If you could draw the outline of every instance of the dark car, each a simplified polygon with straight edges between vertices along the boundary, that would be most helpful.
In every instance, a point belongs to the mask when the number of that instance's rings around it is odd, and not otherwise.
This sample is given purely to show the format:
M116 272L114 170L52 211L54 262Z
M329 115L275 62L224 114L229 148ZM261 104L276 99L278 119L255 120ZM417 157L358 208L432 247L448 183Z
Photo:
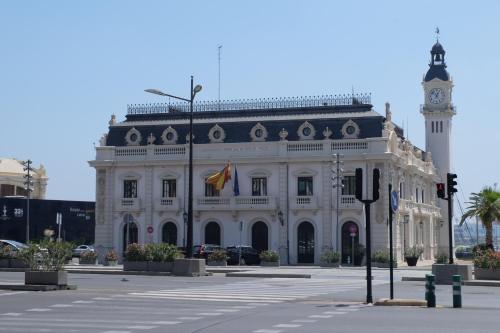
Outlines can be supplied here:
M241 245L243 246L237 246L233 246L227 247L227 254L228 258L227 263L231 265L238 265L238 261L240 253L241 248L241 265L256 265L260 264L259 251L250 246Z
M201 245L197 245L193 247L193 257L196 258L203 258L207 260L209 255L213 252L217 250L221 250L222 249L219 245L213 244L203 244Z

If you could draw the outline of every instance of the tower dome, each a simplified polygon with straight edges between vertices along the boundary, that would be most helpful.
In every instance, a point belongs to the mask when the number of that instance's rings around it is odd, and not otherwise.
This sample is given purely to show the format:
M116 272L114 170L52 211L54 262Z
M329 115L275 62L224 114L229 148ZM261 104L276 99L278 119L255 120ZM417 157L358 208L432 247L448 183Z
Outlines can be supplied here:
M445 54L446 53L442 45L437 41L433 46L430 52L431 54L431 62L428 67L430 67L425 76L424 81L427 82L437 78L444 81L449 81L450 77L449 73L446 71Z

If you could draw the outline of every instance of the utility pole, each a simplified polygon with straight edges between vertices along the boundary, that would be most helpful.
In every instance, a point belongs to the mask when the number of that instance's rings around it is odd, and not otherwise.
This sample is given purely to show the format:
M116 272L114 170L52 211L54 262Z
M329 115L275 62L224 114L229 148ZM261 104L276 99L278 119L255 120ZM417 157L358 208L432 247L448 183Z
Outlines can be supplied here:
M333 186L336 190L336 225L335 238L336 252L339 252L339 221L340 199L340 190L344 187L343 182L343 170L340 166L344 163L339 159L345 155L339 154L333 154L333 163L336 165L331 169L333 176L332 175Z

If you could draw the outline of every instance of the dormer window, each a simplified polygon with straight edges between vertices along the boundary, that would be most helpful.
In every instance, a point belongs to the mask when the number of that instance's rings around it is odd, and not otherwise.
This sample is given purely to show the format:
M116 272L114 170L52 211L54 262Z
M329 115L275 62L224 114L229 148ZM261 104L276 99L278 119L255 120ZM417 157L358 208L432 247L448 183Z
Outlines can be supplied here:
M307 121L300 126L297 132L298 137L299 135L300 140L313 140L316 132L314 126Z
M140 145L141 140L142 142L142 137L140 133L136 128L131 128L127 133L125 137L125 142L126 140L127 145L132 146Z

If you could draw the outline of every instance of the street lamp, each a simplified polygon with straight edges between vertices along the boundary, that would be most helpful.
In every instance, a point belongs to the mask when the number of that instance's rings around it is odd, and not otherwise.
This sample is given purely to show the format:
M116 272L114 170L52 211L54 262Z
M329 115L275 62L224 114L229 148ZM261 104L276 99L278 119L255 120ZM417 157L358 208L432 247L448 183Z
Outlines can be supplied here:
M26 195L27 203L26 225L26 243L28 243L30 238L30 232L29 228L30 224L30 196L32 189L33 185L32 178L33 178L31 173L33 172L32 164L33 162L29 159L21 163L24 165L23 170L27 172L24 176L25 180L24 183L27 196Z
M339 220L340 198L340 189L344 188L343 181L343 170L340 166L344 163L339 159L344 156L341 154L333 154L333 162L336 167L331 169L332 174L333 188L336 188L336 230L335 234L336 242L336 251L339 252Z
M195 95L202 90L202 85L197 85L193 87L193 76L191 76L190 95L190 99L188 99L168 94L156 89L145 89L146 92L162 96L170 97L176 99L184 101L189 103L190 110L189 117L189 174L188 197L188 206L187 237L186 254L188 259L193 257L193 103Z
M183 246L185 249L186 245L186 226L188 219L188 215L184 210L183 215L184 226L183 229Z

